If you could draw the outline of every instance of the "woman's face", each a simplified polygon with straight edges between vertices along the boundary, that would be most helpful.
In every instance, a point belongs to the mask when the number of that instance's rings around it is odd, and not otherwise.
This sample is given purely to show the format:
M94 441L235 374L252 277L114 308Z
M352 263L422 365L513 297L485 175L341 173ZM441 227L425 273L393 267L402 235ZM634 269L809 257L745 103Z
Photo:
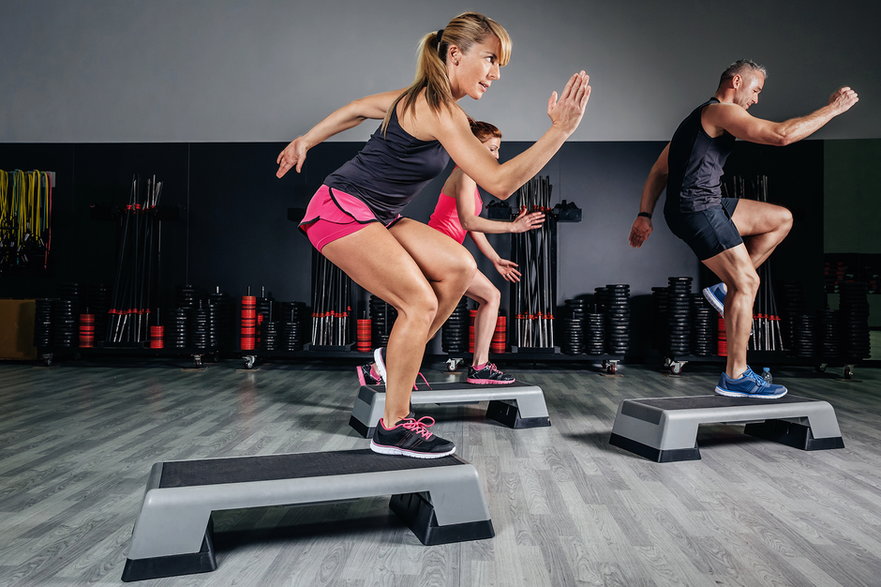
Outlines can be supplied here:
M463 52L456 46L450 46L447 63L452 93L455 100L467 96L478 101L489 88L493 81L500 79L499 57L501 50L501 45L499 39L493 35L489 35L482 42L473 44L467 52Z
M492 135L490 138L482 142L485 148L498 160L499 156L500 145L501 139Z

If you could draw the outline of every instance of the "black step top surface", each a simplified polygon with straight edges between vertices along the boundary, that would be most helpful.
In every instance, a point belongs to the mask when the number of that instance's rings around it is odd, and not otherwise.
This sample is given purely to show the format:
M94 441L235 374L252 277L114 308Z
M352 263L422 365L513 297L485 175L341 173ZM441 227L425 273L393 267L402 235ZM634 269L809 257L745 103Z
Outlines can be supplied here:
M163 463L159 488L170 488L327 476L420 469L467 464L467 462L454 455L435 459L424 459L376 454L369 449L356 450L212 459L168 462Z

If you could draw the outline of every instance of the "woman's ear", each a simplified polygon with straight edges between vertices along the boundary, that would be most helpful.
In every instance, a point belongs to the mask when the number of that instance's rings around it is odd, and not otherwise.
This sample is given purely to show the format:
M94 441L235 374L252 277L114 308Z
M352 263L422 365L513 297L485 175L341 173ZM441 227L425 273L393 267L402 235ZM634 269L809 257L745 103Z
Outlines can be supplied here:
M450 44L448 47L447 56L447 63L451 63L454 65L458 65L460 60L462 56L462 52L457 45Z

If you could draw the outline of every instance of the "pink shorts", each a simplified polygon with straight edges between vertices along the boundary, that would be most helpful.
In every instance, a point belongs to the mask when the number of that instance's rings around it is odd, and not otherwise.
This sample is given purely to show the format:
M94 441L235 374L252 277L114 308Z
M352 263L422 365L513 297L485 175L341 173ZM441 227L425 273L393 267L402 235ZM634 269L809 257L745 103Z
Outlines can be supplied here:
M361 200L345 192L322 185L313 196L308 205L304 218L299 225L315 248L320 252L329 243L360 230L372 222L380 222L370 208ZM401 219L400 215L385 226L390 227Z

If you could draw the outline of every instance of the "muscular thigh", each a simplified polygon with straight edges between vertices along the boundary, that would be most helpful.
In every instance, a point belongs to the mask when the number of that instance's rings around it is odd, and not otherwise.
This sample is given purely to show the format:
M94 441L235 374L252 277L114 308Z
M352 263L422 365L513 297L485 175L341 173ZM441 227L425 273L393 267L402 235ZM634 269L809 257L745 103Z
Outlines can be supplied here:
M400 309L407 300L417 299L417 296L434 296L433 292L428 281L417 263L409 253L385 227L378 223L371 223L358 231L325 245L322 252L329 260L339 267L360 286L394 306Z
M702 260L702 263L713 272L716 276L727 284L733 283L737 278L745 273L753 273L755 272L746 247L742 244L736 246L721 252L715 256Z
M773 204L746 199L740 199L731 218L741 236L752 236L767 233L776 229L789 214L786 208Z
M476 264L472 255L461 245L446 235L417 221L408 218L404 218L389 229L390 233L409 254L429 281L441 281L452 272L465 270L476 271Z

